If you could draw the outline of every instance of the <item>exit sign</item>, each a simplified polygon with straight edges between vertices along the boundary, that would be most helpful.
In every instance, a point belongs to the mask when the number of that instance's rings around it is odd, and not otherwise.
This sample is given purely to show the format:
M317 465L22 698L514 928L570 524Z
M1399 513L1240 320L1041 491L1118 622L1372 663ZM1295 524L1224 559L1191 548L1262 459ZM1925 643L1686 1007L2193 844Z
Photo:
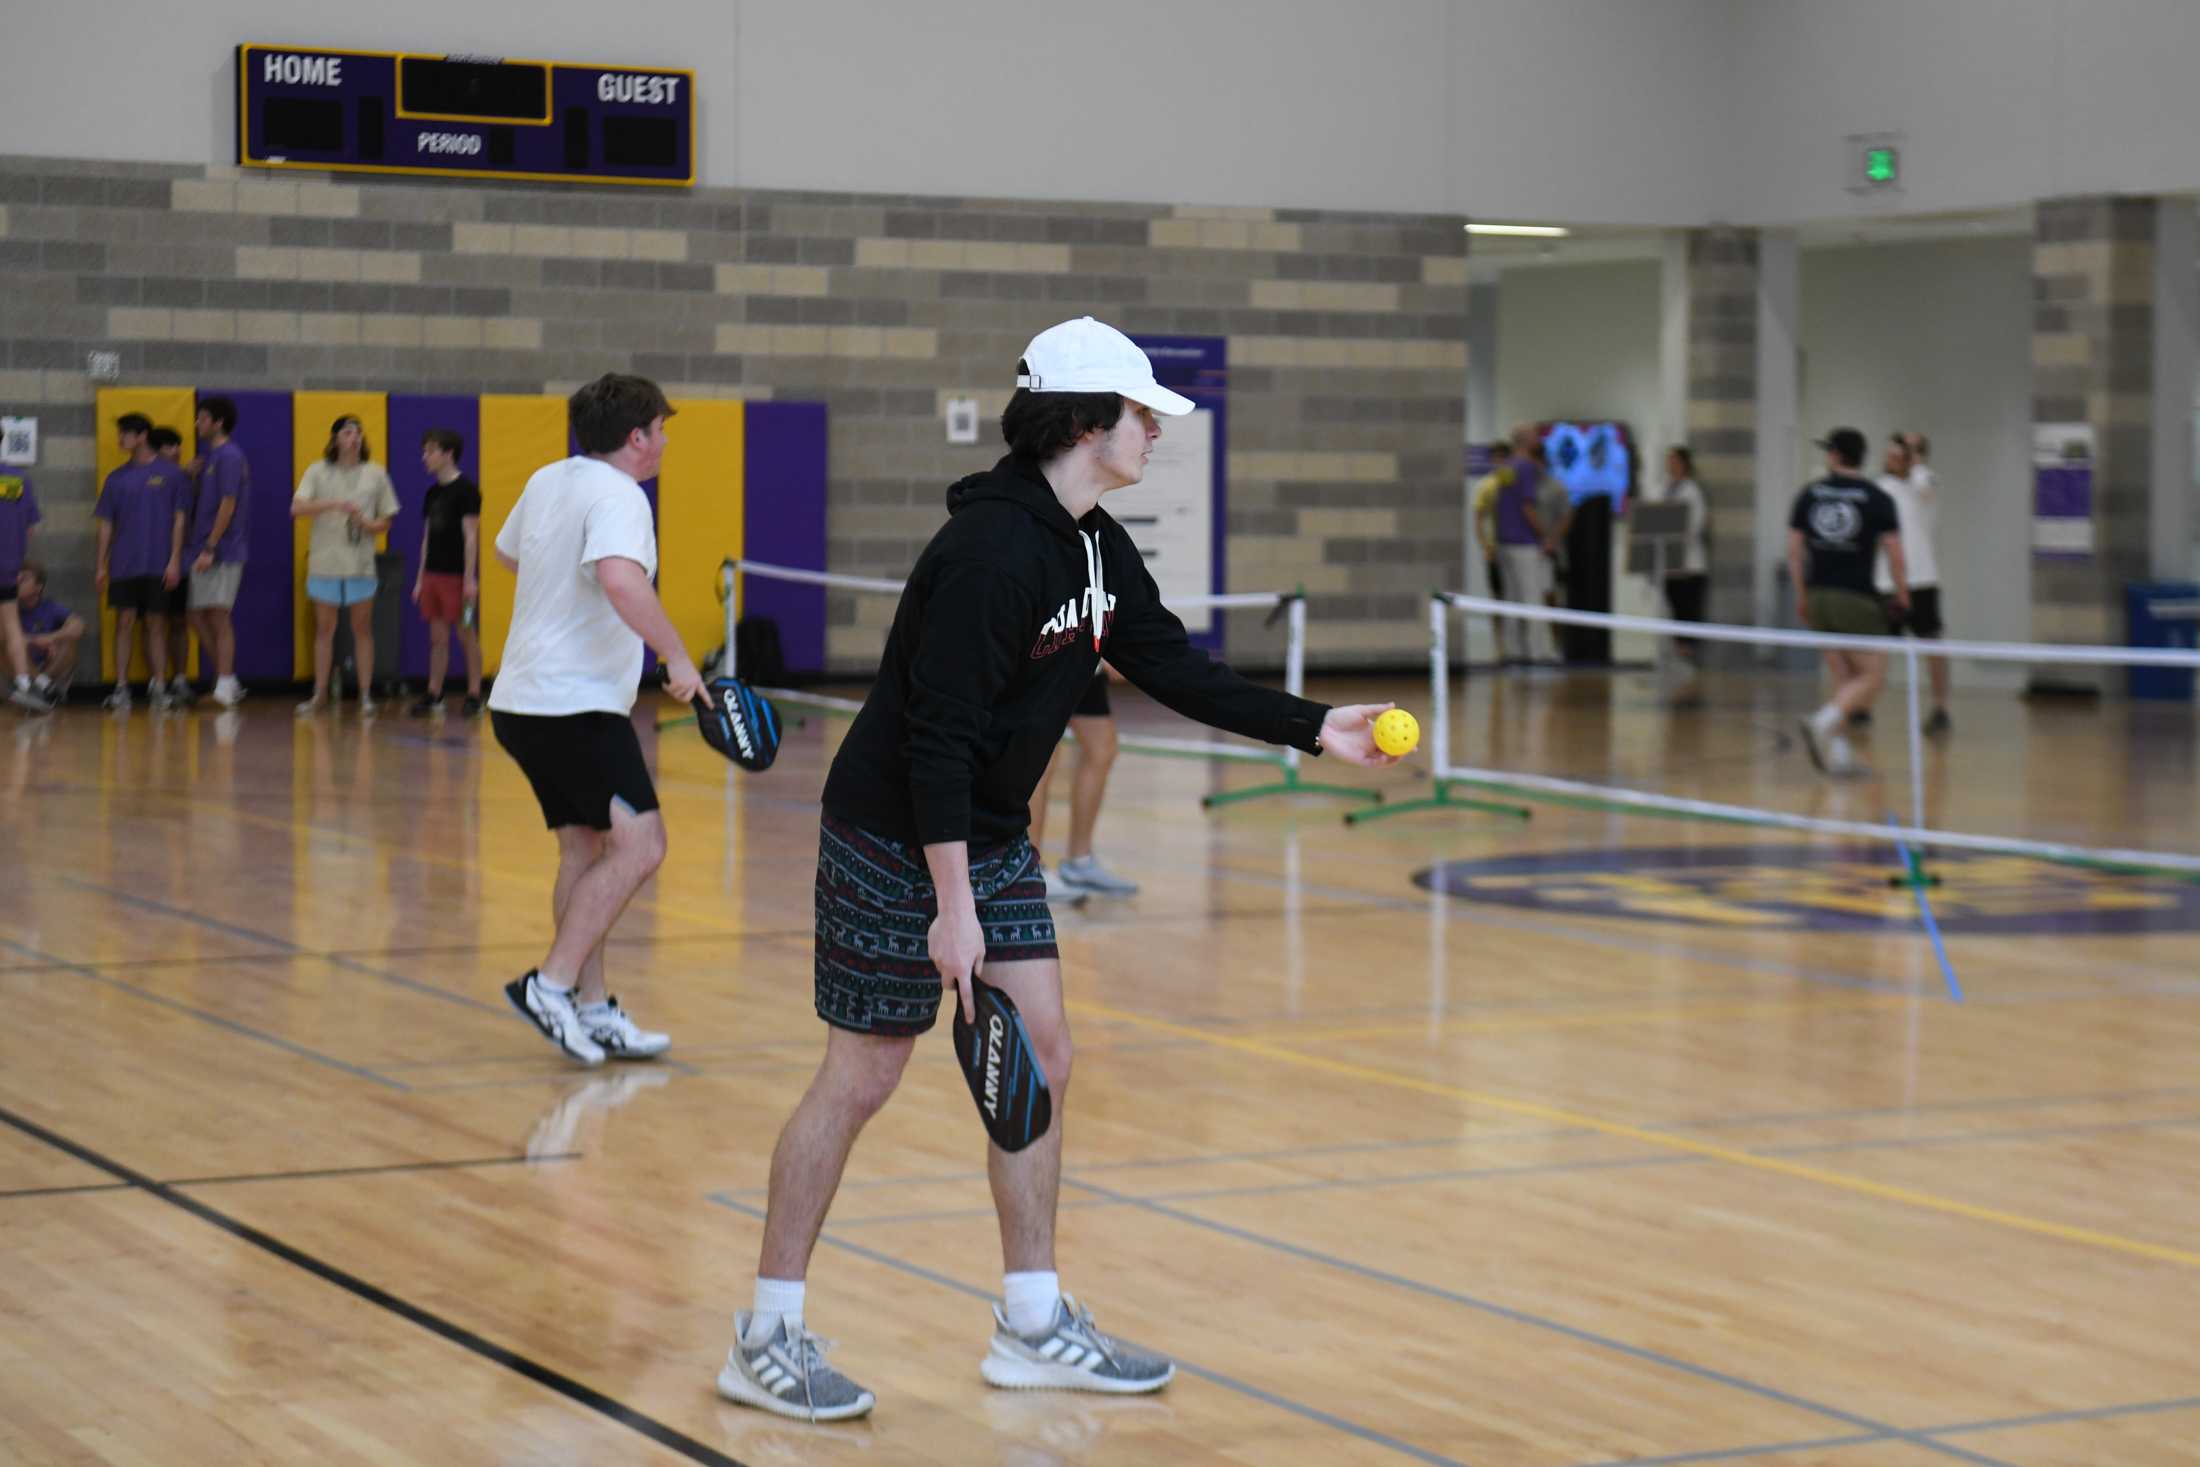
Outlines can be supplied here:
M1851 192L1862 193L1899 190L1901 186L1902 158L1902 137L1898 134L1851 135L1847 140L1849 147L1848 187Z

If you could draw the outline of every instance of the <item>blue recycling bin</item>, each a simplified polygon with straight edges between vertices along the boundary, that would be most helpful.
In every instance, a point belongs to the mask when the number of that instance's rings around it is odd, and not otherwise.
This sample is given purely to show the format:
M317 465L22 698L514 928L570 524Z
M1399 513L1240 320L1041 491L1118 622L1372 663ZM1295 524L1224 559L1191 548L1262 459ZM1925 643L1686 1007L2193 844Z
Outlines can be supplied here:
M2200 645L2200 583L2188 582L2131 583L2126 587L2128 645L2135 648L2193 648ZM2194 695L2195 674L2191 668L2135 666L2128 669L2130 697L2138 699L2190 702Z

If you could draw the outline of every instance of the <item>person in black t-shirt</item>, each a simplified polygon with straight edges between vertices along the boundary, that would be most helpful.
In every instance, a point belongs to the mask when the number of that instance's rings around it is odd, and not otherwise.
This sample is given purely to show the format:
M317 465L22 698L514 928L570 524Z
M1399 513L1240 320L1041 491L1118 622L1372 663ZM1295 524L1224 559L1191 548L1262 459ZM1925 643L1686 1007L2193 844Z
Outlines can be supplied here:
M1897 509L1890 495L1860 473L1867 441L1856 428L1837 428L1816 445L1826 450L1829 473L1800 490L1791 513L1788 555L1791 578L1797 590L1797 615L1804 625L1823 632L1879 637L1887 634L1887 615L1873 590L1875 557L1884 552L1894 580L1893 605L1906 614L1909 600ZM1826 649L1825 658L1835 686L1831 700L1800 722L1805 748L1821 772L1846 775L1857 771L1853 752L1840 730L1849 716L1869 709L1884 682L1885 653L1844 647Z
M426 694L408 710L414 717L442 713L450 637L454 632L464 653L467 669L467 693L462 710L470 718L481 713L481 659L474 609L478 603L481 494L474 481L459 471L459 462L465 446L462 436L448 428L429 429L422 441L422 464L435 480L425 499L422 555L412 597L429 623L430 666Z

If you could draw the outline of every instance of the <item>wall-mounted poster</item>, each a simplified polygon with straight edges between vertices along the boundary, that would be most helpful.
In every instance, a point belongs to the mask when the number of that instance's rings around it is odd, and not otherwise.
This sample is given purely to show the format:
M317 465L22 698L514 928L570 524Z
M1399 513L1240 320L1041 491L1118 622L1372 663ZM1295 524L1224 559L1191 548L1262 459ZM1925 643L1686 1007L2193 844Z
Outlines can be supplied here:
M2053 557L2084 558L2094 552L2093 491L2096 456L2094 431L2090 423L2036 424L2034 451L2035 500L2032 539L2034 554Z

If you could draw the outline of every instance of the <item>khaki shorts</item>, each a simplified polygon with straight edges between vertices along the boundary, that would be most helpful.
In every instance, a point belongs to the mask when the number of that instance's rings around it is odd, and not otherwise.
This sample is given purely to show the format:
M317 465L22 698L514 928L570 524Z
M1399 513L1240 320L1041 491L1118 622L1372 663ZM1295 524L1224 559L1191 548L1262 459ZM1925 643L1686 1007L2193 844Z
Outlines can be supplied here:
M232 608L237 598L244 568L244 562L217 562L204 571L193 573L188 584L188 605L191 610Z
M1888 624L1885 612L1876 598L1859 592L1833 587L1812 587L1806 593L1806 607L1811 627L1817 631L1841 634L1873 636L1888 636Z

